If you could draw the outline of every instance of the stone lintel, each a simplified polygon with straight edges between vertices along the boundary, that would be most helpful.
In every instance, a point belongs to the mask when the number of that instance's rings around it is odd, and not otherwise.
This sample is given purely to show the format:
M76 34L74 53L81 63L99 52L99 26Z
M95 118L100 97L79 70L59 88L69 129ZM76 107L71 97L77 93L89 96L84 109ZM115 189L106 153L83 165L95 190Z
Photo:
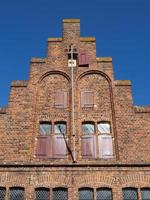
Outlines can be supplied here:
M132 85L130 80L118 80L114 81L116 86L131 86Z
M63 19L63 23L80 23L80 19Z
M96 38L94 37L80 37L80 41L83 42L95 42L96 40Z
M134 108L135 112L140 113L150 113L150 106L134 106Z
M48 42L61 42L62 40L62 38L48 38Z
M112 57L98 57L96 58L97 62L112 62Z
M46 58L31 58L31 61L29 62L34 63L45 63L46 62Z
M28 81L25 80L21 81L17 81L19 80L15 81L12 81L11 83L11 87L27 87Z

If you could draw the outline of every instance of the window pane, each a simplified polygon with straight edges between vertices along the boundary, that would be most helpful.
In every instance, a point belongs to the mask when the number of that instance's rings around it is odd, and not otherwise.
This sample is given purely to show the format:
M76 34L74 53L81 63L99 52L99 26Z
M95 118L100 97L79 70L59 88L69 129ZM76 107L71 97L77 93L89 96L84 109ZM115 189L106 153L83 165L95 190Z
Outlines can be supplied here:
M97 199L95 200L112 200L112 190L107 188L102 188L104 189L97 189Z
M126 200L137 200L138 199L137 190L138 189L132 188L126 188L124 189L123 190L123 199Z
M67 200L68 198L67 189L65 188L56 188L54 189L53 190L53 200Z
M79 200L93 200L94 199L93 196L93 189L87 188L83 188L79 189Z
M0 200L5 200L6 189L4 188L0 188Z
M49 123L41 123L40 126L40 135L47 135L51 134L51 124Z
M150 188L144 188L142 189L141 190L142 200L150 200Z
M55 124L55 134L63 134L61 133L66 134L66 123L59 123Z
M98 131L103 134L107 133L110 134L110 124L108 123L99 123L98 126Z
M107 158L105 159L109 158L113 158L113 148L112 137L113 136L109 135L105 134L107 135L98 135L98 139L99 151L99 157L102 158Z
M36 200L49 200L49 195L50 197L49 193L49 189L47 188L37 188L36 191Z
M83 134L88 134L86 135L94 134L94 124L90 123L84 123L83 122L82 127Z
M11 188L10 191L10 200L23 200L24 198L24 189L22 188Z

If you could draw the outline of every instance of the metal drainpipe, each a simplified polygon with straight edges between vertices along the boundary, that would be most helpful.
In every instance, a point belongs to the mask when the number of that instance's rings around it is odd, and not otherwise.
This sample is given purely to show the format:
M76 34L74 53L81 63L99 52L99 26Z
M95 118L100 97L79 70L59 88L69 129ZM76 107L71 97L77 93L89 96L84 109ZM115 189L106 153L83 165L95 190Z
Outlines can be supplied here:
M74 119L75 121L75 117L74 114L75 114L74 111L74 104L75 106L74 99L74 71L73 67L74 69L73 65L72 61L73 63L73 45L71 45L71 81L72 95L72 129L73 143L73 158L74 158L73 162L76 162L76 154L75 141L76 137L75 139L75 123Z

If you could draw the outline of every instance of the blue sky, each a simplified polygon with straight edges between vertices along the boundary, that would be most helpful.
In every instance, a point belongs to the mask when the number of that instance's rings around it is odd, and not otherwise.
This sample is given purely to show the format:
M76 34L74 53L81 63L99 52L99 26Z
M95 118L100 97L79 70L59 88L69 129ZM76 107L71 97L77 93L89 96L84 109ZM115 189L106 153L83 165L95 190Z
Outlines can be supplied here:
M97 41L97 56L112 56L115 74L115 80L128 79L132 81L132 88L134 104L139 105L150 105L150 0L78 0L74 1L64 0L59 0L55 1L49 0L1 0L0 5L0 106L7 106L11 80L27 80L29 73L29 62L32 57L46 57L47 48L47 37L57 37L61 36L62 20L64 18L80 18L81 22L81 36L95 36Z

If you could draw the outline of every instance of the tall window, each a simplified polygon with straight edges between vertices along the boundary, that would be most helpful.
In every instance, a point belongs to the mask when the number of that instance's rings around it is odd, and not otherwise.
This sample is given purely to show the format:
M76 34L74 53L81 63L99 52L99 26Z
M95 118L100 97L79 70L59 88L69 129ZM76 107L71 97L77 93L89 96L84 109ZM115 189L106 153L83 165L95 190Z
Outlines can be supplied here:
M0 187L0 200L5 200L6 190L6 188L2 187Z
M56 200L67 200L68 198L68 193L67 188L54 188L53 191L53 198L51 199Z
M94 123L92 122L83 122L82 125L82 131L81 146L82 157L85 158L95 158L96 148L95 142L95 138L94 131L95 133L94 127Z
M123 200L138 200L138 193L136 188L124 188L123 191Z
M112 200L112 190L108 188L98 188L96 191L96 200Z
M12 187L14 188L10 188L10 192L9 199L12 200L24 200L24 188L18 187Z
M107 122L99 122L97 126L98 126L98 139L99 149L98 147L99 151L99 157L102 158L112 158L113 156L113 151L112 136L110 133L111 133L110 124Z
M65 158L67 154L66 137L67 130L67 126L66 122L56 122L53 127L52 124L49 122L40 122L39 129L39 134L37 138L37 151L36 153L37 157L42 158ZM53 130L55 131L52 131Z
M109 158L113 158L113 147L111 131L110 127L110 123L106 122L100 122L97 124L96 124L93 122L83 122L82 125L82 132L81 143L81 147L82 157L85 158L101 158L105 159Z
M50 200L50 192L49 188L36 188L35 191L36 200Z
M79 191L79 200L94 200L94 194L93 189L89 188L80 188Z
M150 188L142 188L141 191L142 200L150 200Z

